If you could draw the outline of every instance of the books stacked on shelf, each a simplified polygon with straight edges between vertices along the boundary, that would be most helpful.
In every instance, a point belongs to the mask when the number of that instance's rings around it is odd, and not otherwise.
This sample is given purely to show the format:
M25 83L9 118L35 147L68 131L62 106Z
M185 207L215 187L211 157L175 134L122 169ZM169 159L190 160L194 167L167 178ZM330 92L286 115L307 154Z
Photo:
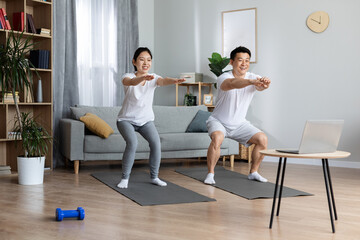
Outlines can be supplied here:
M10 20L9 22L8 17L5 9L4 8L0 8L0 21L3 28L3 29L10 30L11 30L11 29Z
M48 50L31 50L30 53L30 60L32 64L33 64L35 68L48 69L49 67L49 61L50 51Z
M50 36L51 34L51 33L50 29L43 28L39 28L38 30L37 28L37 33L43 35Z
M17 31L21 31L21 33L24 29L24 12L17 12L13 13L13 29Z
M4 175L11 174L11 167L10 166L6 166L2 165L4 166L0 166L0 175Z
M12 140L16 139L20 140L21 138L21 133L19 132L8 132L8 139L12 139Z
M4 93L4 96L2 100L2 103L14 103L14 101L13 94L11 93ZM19 93L17 92L15 92L16 100L17 102L21 102L19 100ZM2 94L1 95L2 97Z
M36 35L36 31L33 19L33 16L32 15L27 13L26 15L27 23L27 32L31 33L35 33Z

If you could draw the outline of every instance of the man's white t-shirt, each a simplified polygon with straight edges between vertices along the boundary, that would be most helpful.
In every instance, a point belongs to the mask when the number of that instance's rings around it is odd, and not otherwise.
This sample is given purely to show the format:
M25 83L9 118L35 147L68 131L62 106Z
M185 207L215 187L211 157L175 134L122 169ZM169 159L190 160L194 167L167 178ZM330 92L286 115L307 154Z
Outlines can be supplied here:
M208 121L211 121L212 118L214 118L221 122L225 127L231 130L237 129L240 124L244 121L250 104L256 89L254 85L250 85L246 87L239 89L234 89L227 91L223 91L220 87L224 80L234 77L233 73L230 71L224 73L218 77L217 81L218 91L215 108L211 116L209 117ZM244 78L247 79L256 79L261 76L248 72L247 72Z
M153 101L154 92L157 86L157 79L162 77L155 74L148 74L154 76L154 79L149 81L145 81L145 85L143 86L139 84L135 86L123 86L124 88L125 95L121 110L118 115L118 121L126 120L137 126L141 126L150 121L154 121L154 115L152 107ZM135 73L127 73L122 76L121 81L127 77L132 78L136 77Z

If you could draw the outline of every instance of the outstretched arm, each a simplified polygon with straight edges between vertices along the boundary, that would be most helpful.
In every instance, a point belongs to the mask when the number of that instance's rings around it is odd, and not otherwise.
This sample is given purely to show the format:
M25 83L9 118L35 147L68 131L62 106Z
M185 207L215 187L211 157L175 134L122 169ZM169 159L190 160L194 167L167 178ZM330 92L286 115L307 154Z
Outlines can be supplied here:
M185 81L185 79L171 78L165 77L167 78L158 78L157 81L157 85L161 86L165 86L173 84L181 83Z
M135 86L143 82L144 81L149 81L155 78L154 77L153 75L146 75L142 76L133 78L125 77L122 82L123 82L123 85L128 86Z
M231 78L224 80L220 87L223 91L228 91L234 89L238 89L246 87L252 85L254 85L257 90L261 91L267 89L269 86L271 81L267 78L266 77L262 77L262 78L253 79L235 78Z

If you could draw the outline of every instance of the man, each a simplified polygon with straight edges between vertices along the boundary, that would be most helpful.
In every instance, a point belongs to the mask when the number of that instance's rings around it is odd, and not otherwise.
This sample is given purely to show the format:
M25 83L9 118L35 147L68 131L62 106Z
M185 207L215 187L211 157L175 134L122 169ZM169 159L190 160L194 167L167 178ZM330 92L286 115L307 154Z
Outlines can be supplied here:
M233 139L246 146L250 146L251 144L255 144L252 154L252 163L248 179L263 182L268 181L258 173L258 169L264 157L258 152L267 148L267 136L245 119L246 114L254 94L257 91L262 91L268 88L271 82L267 77L261 77L252 73L248 72L250 64L250 60L251 54L250 50L245 47L240 46L232 51L230 57L230 63L233 67L232 71L226 72L217 78L218 91L217 102L214 110L207 122L208 131L211 138L211 142L208 149L207 158L208 173L204 182L207 184L215 184L214 175L214 169L220 156L220 147L225 137Z

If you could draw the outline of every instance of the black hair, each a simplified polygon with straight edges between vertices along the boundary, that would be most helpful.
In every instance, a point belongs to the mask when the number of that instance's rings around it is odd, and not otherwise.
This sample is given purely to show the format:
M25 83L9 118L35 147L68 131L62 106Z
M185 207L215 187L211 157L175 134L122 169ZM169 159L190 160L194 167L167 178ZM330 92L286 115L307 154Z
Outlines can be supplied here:
M136 62L137 59L140 54L145 51L148 52L151 57L152 60L152 54L150 50L151 49L149 49L146 47L139 47L135 52L133 58L134 61ZM135 65L134 66L135 71L137 71L137 69Z
M233 50L232 51L230 55L230 59L235 60L236 54L239 53L248 53L251 58L251 53L249 49L245 47L241 46L238 47Z

